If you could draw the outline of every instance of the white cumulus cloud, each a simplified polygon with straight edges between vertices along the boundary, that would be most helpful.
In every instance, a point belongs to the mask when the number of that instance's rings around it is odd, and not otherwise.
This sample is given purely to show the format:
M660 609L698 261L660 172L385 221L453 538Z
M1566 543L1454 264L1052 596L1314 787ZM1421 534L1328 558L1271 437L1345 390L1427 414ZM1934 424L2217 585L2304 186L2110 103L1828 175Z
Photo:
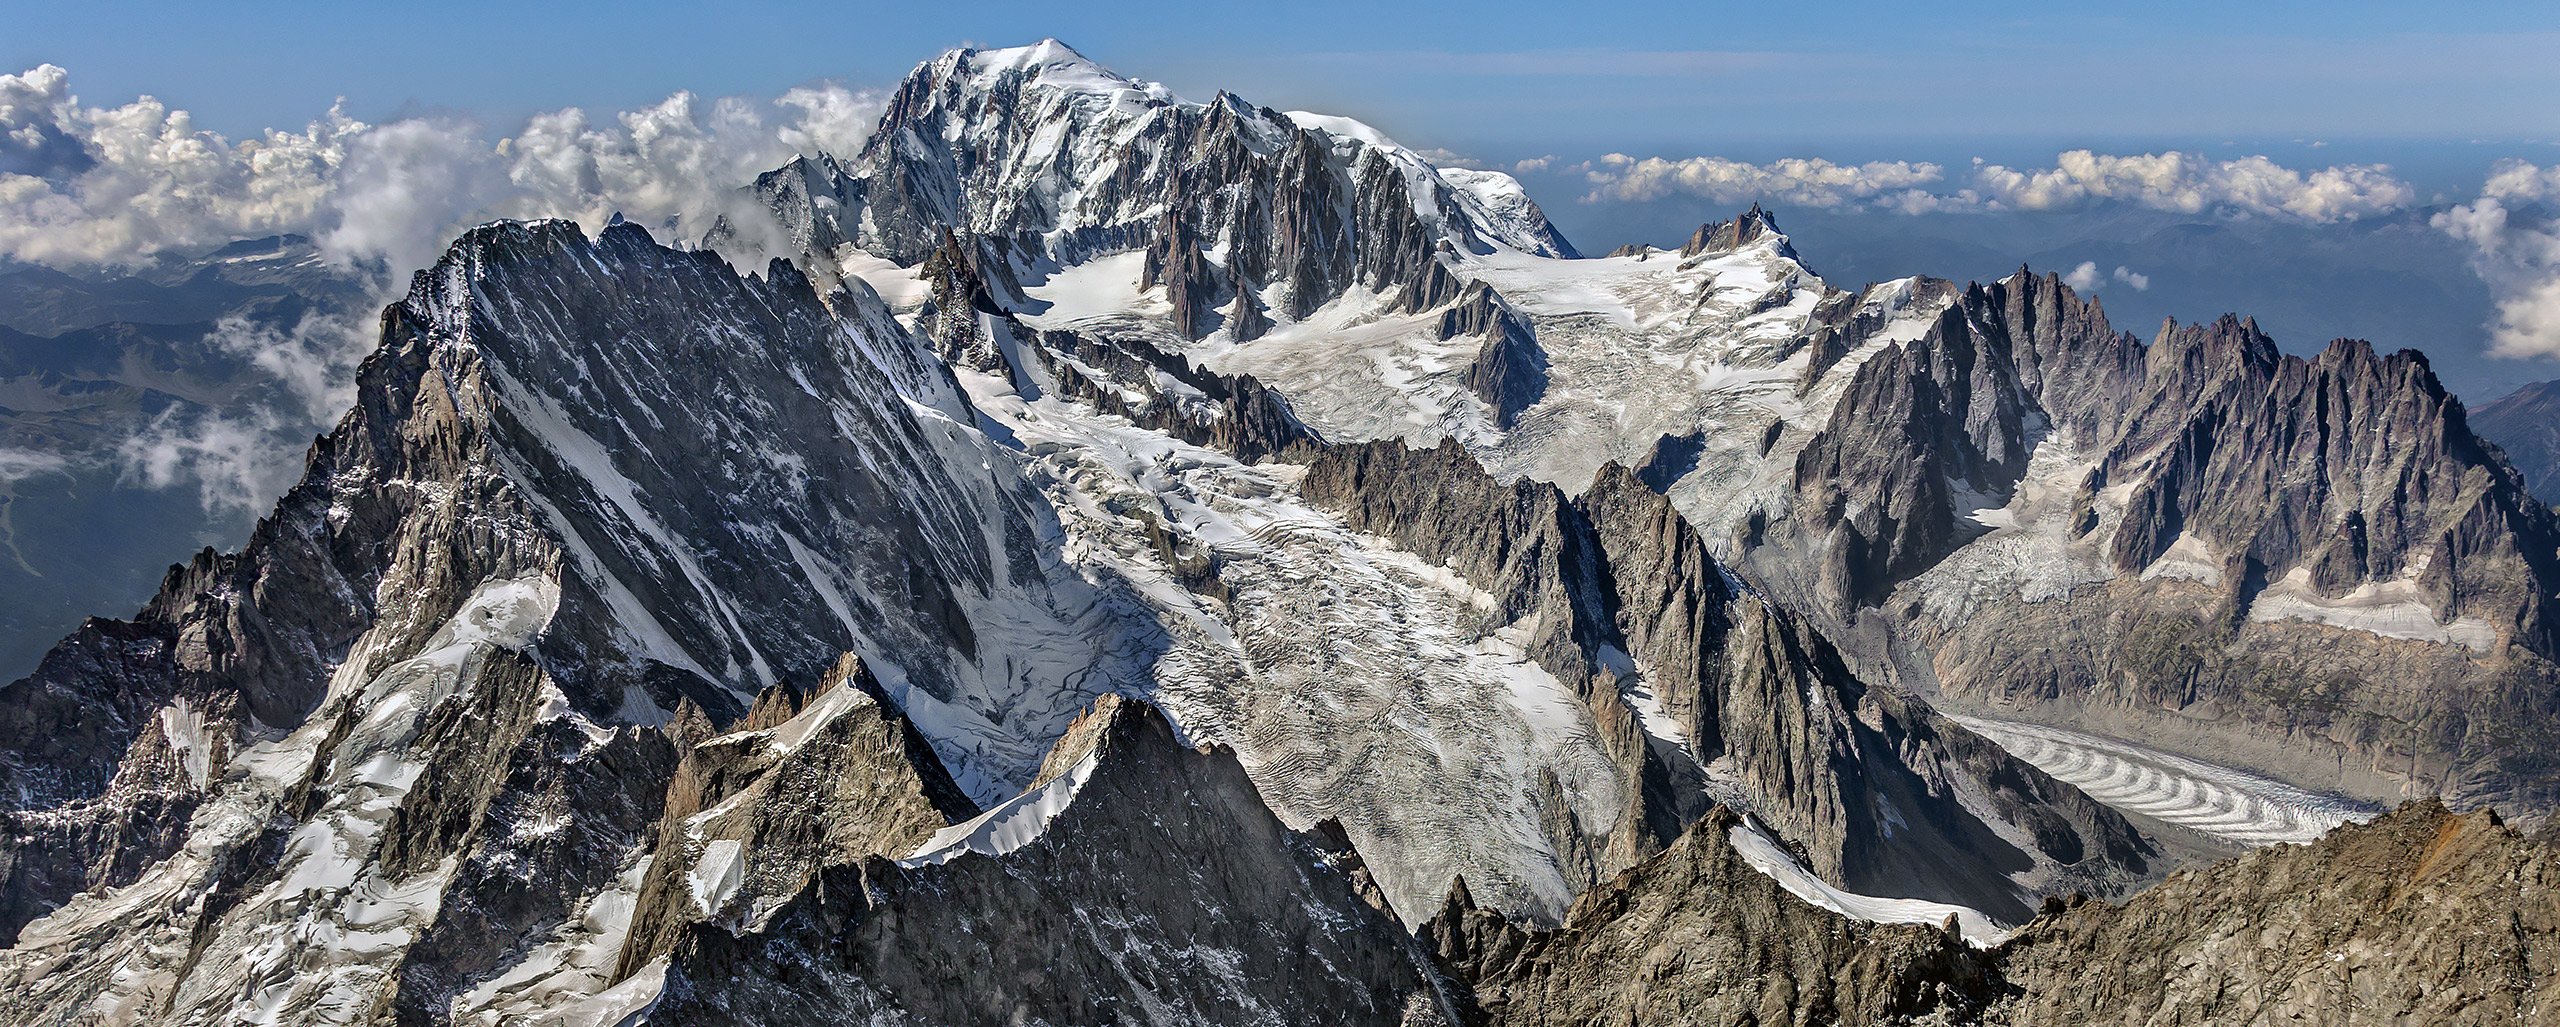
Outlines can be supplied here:
M2085 149L2062 152L2050 168L2022 170L1995 164L1978 164L1973 177L1982 201L1995 207L2033 211L2069 208L2096 202L2120 202L2177 213L2277 217L2316 223L2333 223L2390 213L2410 206L2418 199L2414 187L2392 175L2388 165L2353 164L2303 171L2284 167L2261 155L2220 161L2178 151L2135 155L2103 155Z
M309 234L340 261L386 263L395 271L421 266L461 227L496 217L569 217L596 228L615 211L652 227L676 226L693 236L739 204L738 187L800 152L850 153L859 148L882 108L882 96L829 83L793 89L776 98L704 100L682 92L646 109L598 118L574 107L535 116L514 135L493 139L470 121L436 116L368 125L335 108L306 127L238 141L196 127L190 115L146 96L116 107L87 106L71 91L66 70L47 64L21 74L0 76L0 256L56 265L119 265L273 233Z
M1764 165L1718 157L1696 157L1674 160L1657 157L1639 159L1614 152L1601 158L1585 172L1593 188L1586 200L1650 201L1681 193L1724 203L1755 201L1806 207L1836 208L1883 198L1889 202L1941 178L1944 170L1934 163L1901 161L1840 164L1818 158L1784 158Z
M2149 276L2122 265L2116 266L2111 272L2103 271L2096 261L2083 261L2062 275L2062 282L2077 292L2090 293L2102 289L2111 283L2121 283L2137 291L2146 291L2150 286Z
M309 229L326 215L331 183L351 137L367 128L336 109L297 132L269 130L260 137L235 143L194 127L192 116L147 96L114 108L84 107L69 91L69 73L57 66L43 65L18 75L0 75L0 255L43 263L94 264L140 259L165 249L202 249L239 239Z
M2476 200L2432 216L2431 225L2474 247L2473 266L2491 288L2497 309L2489 326L2493 354L2512 357L2560 357L2560 211L2560 164L2548 168L2511 158L2496 164Z
M1723 204L1754 200L1783 205L1823 208L1861 207L1907 214L2061 210L2101 203L2123 203L2184 214L2281 218L2313 223L2335 223L2400 211L2417 202L2416 190L2380 164L2350 164L2307 170L2290 169L2260 155L2220 161L2181 151L2115 156L2075 149L2059 154L2051 167L2023 169L1978 161L1962 181L1952 181L1941 165L1923 161L1875 161L1847 165L1817 158L1788 158L1761 164L1713 156L1672 159L1609 154L1583 168L1593 187L1585 201L1653 201L1676 195L1698 196Z

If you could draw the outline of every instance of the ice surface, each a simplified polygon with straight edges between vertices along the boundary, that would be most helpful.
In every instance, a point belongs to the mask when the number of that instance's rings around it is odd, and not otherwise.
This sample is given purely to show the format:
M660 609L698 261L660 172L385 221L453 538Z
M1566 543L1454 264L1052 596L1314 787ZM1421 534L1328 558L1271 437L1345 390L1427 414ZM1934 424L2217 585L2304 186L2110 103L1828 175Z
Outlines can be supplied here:
M743 844L735 839L716 839L705 844L703 851L686 878L689 892L701 916L708 917L714 915L736 894L743 880Z
M2400 578L2381 582L2365 581L2341 597L2322 596L2311 584L2308 568L2296 567L2255 596L2247 616L2254 622L2297 620L2360 631L2390 638L2459 645L2484 654L2496 647L2500 638L2496 629L2484 620L2470 616L2442 622L2426 600L2426 591L2417 579L2425 567L2417 564Z
M2256 845L2313 840L2340 824L2367 820L2381 811L2374 805L2341 796L2312 792L2255 774L2168 754L2130 743L2058 728L1957 716L1958 723L2007 749L2010 753L2111 806L2243 844Z
M1452 571L1345 528L1338 517L1310 507L1295 492L1303 467L1281 463L1250 465L1053 396L1027 402L999 378L964 377L978 406L1020 441L1031 475L1061 514L1065 556L1106 589L1104 604L1157 625L1139 688L1192 740L1229 745L1282 820L1302 828L1327 817L1340 819L1371 864L1395 908L1418 920L1435 908L1451 877L1463 873L1482 900L1550 919L1571 899L1572 887L1542 819L1542 805L1556 800L1590 831L1612 826L1625 804L1615 769L1572 691L1523 657L1518 642L1529 625L1489 624L1489 597ZM1182 584L1141 528L1151 521L1181 546L1210 553L1225 596L1208 597ZM1551 772L1562 797L1549 800L1543 782Z

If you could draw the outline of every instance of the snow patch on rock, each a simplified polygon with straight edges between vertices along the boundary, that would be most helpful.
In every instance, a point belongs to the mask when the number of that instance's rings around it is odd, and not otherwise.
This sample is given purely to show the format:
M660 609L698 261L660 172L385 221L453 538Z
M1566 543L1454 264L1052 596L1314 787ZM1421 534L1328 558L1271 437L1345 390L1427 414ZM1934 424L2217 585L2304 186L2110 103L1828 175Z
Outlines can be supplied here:
M1977 910L1967 907L1915 899L1880 897L1851 892L1830 884L1796 861L1755 818L1745 815L1743 822L1728 829L1728 840L1749 865L1779 883L1786 891L1813 905L1861 920L1880 923L1942 924L1952 915L1967 943L1977 948L1988 948L2005 939L2011 932Z
M971 820L942 829L900 861L901 866L913 867L943 863L968 853L998 857L1037 840L1053 820L1067 809L1100 762L1100 753L1089 754L1068 771Z

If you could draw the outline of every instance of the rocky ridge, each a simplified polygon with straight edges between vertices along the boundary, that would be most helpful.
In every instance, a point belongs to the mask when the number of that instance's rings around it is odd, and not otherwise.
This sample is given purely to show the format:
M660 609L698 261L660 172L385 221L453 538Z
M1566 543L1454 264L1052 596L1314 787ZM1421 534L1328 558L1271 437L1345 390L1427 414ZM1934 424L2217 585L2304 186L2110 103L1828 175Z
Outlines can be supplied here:
M2554 672L2548 622L2560 531L2414 353L2383 356L2342 340L2309 359L2284 355L2246 320L2168 327L2148 346L2108 327L2102 312L2046 275L1968 289L1926 335L1862 362L1828 424L1798 453L1795 504L1748 568L1860 642L1862 670L1899 677L1961 709L2148 738L2307 783L2379 798L2419 793L2543 812L2555 800L2553 769L2537 763ZM1811 580L1780 568L1820 567Z
M1465 1023L1670 1022L1709 1024L2358 1024L2540 1022L2560 1003L2551 972L2560 915L2547 883L2560 869L2560 855L2482 813L2462 814L2420 801L2369 824L2346 826L2313 845L2282 845L2180 875L2121 904L2057 899L2007 940L1985 950L1968 949L1949 931L1919 926L1861 924L1814 907L1749 868L1732 840L1741 825L1730 813L1709 817L1664 853L1584 896L1558 929L1526 929L1474 908L1461 888L1424 932L1462 996Z

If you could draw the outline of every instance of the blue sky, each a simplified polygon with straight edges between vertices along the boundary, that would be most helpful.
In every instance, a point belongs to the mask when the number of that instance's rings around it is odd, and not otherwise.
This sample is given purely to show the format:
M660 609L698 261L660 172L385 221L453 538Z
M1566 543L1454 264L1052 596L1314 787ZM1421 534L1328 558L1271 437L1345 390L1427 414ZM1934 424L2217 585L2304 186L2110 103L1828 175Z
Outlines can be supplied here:
M0 2L0 65L63 64L92 103L152 92L230 136L306 120L339 94L360 119L459 109L500 124L563 105L625 110L684 88L706 95L767 94L818 78L883 85L935 51L966 42L1000 45L1056 35L1115 68L1203 95L1225 86L1264 104L1355 113L1410 141L1510 160L1540 152L1688 152L1714 139L1720 152L1820 152L1852 157L1945 136L2110 148L2321 137L2526 142L2560 135L2560 4L2069 3L1912 4L1628 3L1602 5L1313 3L1230 5L700 3L174 4Z

